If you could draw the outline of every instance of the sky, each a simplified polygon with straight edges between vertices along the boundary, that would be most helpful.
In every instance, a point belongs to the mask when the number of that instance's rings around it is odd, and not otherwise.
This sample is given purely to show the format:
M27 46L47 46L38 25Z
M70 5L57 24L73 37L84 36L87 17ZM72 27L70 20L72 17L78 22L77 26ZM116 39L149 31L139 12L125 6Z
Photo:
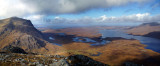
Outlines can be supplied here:
M117 25L121 25L125 26L130 25L137 25L142 23L151 22L160 22L160 0L0 0L0 19L8 18L11 17L15 16L31 20L34 25L42 25L40 26L49 25L53 26L57 25L62 26L66 25L68 26L86 25L108 25L112 26Z

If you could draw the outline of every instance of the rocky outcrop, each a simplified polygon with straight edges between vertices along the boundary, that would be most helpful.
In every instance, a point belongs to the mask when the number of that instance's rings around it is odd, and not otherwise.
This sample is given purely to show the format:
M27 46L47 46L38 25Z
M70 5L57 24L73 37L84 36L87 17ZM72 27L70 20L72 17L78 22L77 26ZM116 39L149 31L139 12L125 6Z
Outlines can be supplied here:
M27 54L24 50L18 47L15 47L10 45L5 47L4 46L3 51L7 52L16 53L18 53Z
M71 63L71 65L76 66L109 66L106 64L104 64L100 62L94 60L86 56L82 55L73 55L68 57Z
M28 54L24 54L8 53L0 53L0 65L5 66L14 66L12 65L18 66L16 65L21 66L27 66L25 65L30 66L109 66L106 64L104 64L94 60L86 56L80 55L74 55L67 57L59 55L40 55Z
M53 62L55 63L50 64L50 66L70 66L70 65L67 60L63 59L61 59L57 62Z

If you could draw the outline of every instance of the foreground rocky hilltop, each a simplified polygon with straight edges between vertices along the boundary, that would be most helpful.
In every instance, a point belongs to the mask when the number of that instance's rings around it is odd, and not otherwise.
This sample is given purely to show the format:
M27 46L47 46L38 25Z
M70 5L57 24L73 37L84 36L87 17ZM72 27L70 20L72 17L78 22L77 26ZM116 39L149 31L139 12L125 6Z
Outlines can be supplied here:
M106 64L104 64L96 61L86 56L82 55L73 55L69 56L65 57L67 56L53 55L42 55L28 54L24 54L8 53L0 53L0 66L14 66L12 65L19 66L43 66L45 65L50 66L109 66Z

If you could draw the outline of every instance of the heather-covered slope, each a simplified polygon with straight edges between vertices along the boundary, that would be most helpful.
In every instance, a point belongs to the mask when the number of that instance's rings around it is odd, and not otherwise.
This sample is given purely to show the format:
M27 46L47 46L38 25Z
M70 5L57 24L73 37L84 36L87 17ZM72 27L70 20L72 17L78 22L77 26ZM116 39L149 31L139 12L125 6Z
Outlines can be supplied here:
M0 49L2 49L7 46L11 45L12 46L19 47L25 50L25 51L32 52L42 52L42 53L50 50L49 49L49 48L46 47L49 45L53 48L54 47L58 47L50 44L47 44L48 42L44 40L44 37L42 33L35 28L32 24L30 20L27 20L15 17L11 17L11 18L0 20Z

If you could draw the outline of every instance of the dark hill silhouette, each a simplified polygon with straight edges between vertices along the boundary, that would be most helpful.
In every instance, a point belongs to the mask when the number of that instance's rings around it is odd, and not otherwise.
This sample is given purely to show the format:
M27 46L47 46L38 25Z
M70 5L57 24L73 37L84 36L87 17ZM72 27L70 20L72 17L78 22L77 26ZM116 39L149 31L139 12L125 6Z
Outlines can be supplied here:
M156 32L151 32L143 36L150 37L160 39L160 31L154 31Z
M153 22L149 23L144 23L141 25L139 26L146 26L144 25L155 26L160 26L160 23L156 22Z

